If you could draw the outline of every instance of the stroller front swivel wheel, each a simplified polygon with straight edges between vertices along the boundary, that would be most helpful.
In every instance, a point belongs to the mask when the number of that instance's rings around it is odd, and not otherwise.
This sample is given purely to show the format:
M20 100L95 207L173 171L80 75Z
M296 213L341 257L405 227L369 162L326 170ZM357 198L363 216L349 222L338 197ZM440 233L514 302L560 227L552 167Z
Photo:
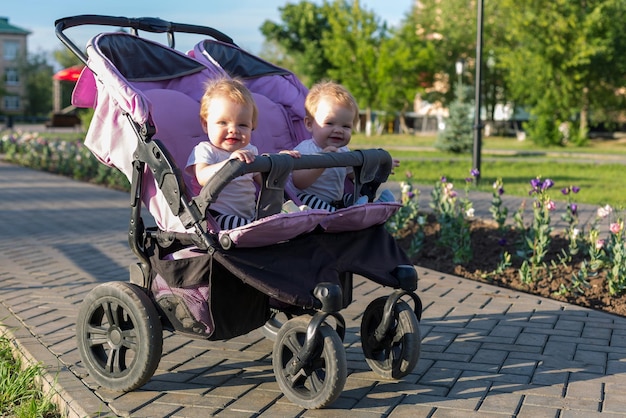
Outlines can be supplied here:
M420 355L421 341L417 318L414 312L406 302L399 300L392 307L390 328L384 337L380 340L376 338L375 333L383 318L387 297L381 297L372 301L365 310L361 324L361 341L365 359L371 369L383 378L392 379L399 379L409 374L417 364Z
M296 357L305 344L310 317L295 317L286 322L280 329L277 335L272 355L274 373L281 390L290 401L306 409L316 409L325 407L335 401L341 393L345 384L347 376L347 363L345 351L341 340L336 331L324 322L318 329L318 337L313 353L301 369L294 374L290 372L290 366L292 362L296 361Z
M136 285L123 282L108 282L95 287L86 297L82 303L78 314L76 335L78 348L82 359L92 378L100 385L108 389L118 391L131 391L143 385L151 378L159 364L162 352L162 326L156 308L146 293Z

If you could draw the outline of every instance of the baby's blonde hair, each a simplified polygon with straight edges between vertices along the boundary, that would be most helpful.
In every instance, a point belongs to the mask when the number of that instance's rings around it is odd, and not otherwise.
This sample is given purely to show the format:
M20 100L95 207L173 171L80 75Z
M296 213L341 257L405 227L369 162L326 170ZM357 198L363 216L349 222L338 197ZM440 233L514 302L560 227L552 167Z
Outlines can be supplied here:
M329 98L339 105L352 109L354 112L354 119L353 121L355 128L359 121L359 109L356 101L350 92L341 84L331 81L321 81L312 86L305 100L305 107L306 113L309 118L313 119L322 98Z
M252 129L256 128L258 119L258 110L252 94L240 79L222 77L224 78L212 79L205 84L205 91L201 99L200 106L200 116L204 130L206 127L206 122L208 115L208 110L211 100L217 97L227 98L237 104L248 105L252 106Z

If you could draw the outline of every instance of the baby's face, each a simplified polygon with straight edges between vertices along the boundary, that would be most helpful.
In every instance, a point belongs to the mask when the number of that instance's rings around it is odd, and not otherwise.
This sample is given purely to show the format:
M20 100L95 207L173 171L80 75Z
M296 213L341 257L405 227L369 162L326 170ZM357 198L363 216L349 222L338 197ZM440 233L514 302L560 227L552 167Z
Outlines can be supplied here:
M323 149L329 146L340 147L347 145L350 141L353 128L354 114L354 110L339 103L331 99L324 98L319 102L313 118L306 117L305 122L307 127L312 134L314 140L319 147Z
M251 138L253 109L251 105L241 104L226 98L217 97L212 99L208 107L208 113L206 123L206 128L210 142L216 147L232 153L237 150L243 148L250 143Z

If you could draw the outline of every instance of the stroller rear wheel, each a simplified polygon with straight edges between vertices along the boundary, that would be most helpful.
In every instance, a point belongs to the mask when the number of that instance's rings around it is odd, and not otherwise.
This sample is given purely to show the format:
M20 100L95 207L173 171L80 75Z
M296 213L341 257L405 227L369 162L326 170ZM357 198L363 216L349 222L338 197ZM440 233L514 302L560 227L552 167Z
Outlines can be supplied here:
M305 344L310 317L295 317L284 324L278 332L273 351L273 368L279 386L288 399L294 403L308 409L322 408L334 402L342 392L347 376L347 364L345 351L340 338L335 330L324 322L318 329L318 337L313 353L301 369L294 373L290 372L290 364L296 361L296 357Z
M381 297L372 301L365 310L361 324L361 340L365 359L371 369L383 378L392 379L399 379L407 375L413 370L417 363L420 355L421 341L417 319L415 313L405 301L398 300L393 307L392 318L389 330L380 341L374 336L375 332L382 320L387 297Z
M140 287L129 283L119 282L108 282L95 287L82 302L77 321L77 344L82 359L90 373L97 383L108 389L118 391L131 391L145 384L152 376L158 366L162 352L162 326L157 311L149 297Z

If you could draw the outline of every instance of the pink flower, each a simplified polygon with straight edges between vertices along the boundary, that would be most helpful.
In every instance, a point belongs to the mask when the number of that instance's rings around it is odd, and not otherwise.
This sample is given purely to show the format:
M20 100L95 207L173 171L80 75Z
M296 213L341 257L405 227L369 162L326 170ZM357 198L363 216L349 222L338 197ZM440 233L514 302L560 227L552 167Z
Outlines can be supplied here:
M611 233L615 234L619 234L622 231L623 225L620 221L619 223L611 223L610 225L610 229Z
M547 210L552 211L556 209L556 205L553 200L552 202L551 200L546 203L546 209L549 209Z
M598 239L596 242L595 246L596 250L599 250L603 248L605 243L605 240L603 239Z

